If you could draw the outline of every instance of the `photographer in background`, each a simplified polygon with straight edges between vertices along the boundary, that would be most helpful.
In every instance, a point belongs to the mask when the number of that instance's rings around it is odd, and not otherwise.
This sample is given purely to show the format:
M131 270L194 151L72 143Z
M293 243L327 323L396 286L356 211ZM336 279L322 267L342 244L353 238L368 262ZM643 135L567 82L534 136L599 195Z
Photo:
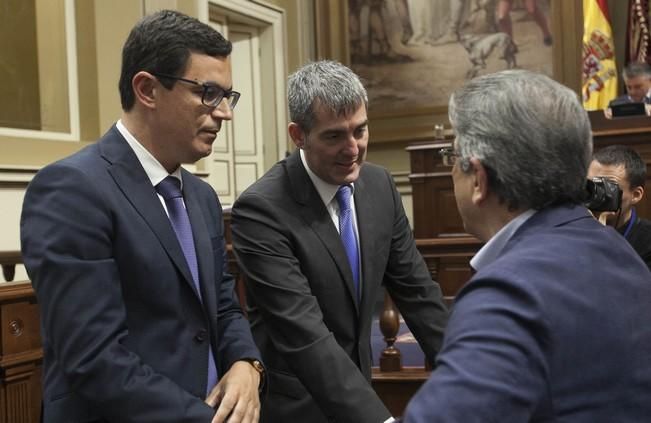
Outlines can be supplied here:
M618 211L593 212L601 223L612 226L623 235L651 270L651 221L638 217L634 206L643 199L646 176L646 165L636 151L629 147L616 145L604 148L594 153L588 172L588 178L601 177L607 178L617 183L622 191L621 205Z

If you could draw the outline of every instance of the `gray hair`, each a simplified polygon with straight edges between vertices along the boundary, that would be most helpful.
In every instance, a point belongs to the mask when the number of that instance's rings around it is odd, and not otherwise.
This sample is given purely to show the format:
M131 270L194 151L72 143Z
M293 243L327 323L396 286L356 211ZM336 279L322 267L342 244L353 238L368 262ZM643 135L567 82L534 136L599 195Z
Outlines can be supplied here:
M324 60L316 62L308 63L289 76L288 83L288 104L291 121L299 125L304 131L309 132L313 127L315 119L315 107L320 106L339 116L354 113L362 104L368 108L368 99L366 90L359 78L352 70L338 62Z
M453 94L449 103L449 117L456 133L456 148L461 157L462 170L468 171L468 158L475 157L487 168L489 188L511 210L534 208L541 209L549 205L566 202L579 203L584 199L587 172L592 152L592 135L588 117L575 92L544 75L524 70L509 70L473 79Z
M643 76L651 79L651 67L648 63L642 62L631 62L623 69L622 73L623 79L629 79L640 76Z

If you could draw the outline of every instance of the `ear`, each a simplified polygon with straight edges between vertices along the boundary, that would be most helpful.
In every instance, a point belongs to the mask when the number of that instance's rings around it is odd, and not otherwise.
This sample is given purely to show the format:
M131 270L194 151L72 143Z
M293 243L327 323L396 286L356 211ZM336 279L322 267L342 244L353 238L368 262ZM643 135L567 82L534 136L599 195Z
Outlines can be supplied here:
M644 193L644 188L641 186L639 186L634 188L631 192L632 193L631 202L632 205L636 205L639 201L640 202L643 197Z
M304 147L307 134L304 132L298 124L294 122L290 122L288 126L288 132L291 138L294 143L299 149Z
M473 204L479 206L487 199L489 191L488 182L488 177L486 169L480 161L476 158L470 158L471 171L474 179L473 184L473 190L471 198Z
M132 87L136 102L140 103L144 106L152 109L156 107L156 92L161 86L155 82L158 82L149 72L141 71L136 73L132 79Z

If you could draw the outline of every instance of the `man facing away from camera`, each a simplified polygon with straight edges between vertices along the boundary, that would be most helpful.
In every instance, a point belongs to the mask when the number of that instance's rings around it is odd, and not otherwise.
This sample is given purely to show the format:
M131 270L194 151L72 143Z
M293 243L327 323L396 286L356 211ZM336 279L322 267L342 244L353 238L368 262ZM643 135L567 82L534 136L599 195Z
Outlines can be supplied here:
M114 422L119 423L256 423L259 416L260 356L233 290L234 280L227 272L221 206L213 188L179 166L207 157L224 120L230 120L240 94L233 92L230 61L231 43L208 25L175 11L161 11L145 17L135 25L124 44L120 85L123 116L98 142L40 171L28 187L23 206L21 234L23 256L39 302L44 352L44 423Z
M235 252L246 279L252 332L268 367L269 391L261 415L262 422L359 423L381 423L392 417L371 386L371 359L370 338L374 305L384 284L431 363L439 349L447 314L439 286L433 282L430 273L417 249L399 196L389 171L364 161L369 140L366 91L359 79L350 69L336 62L321 61L302 66L288 80L289 134L298 149L275 166L242 194L233 206L232 225Z
M472 80L453 94L449 104L449 117L456 134L453 148L443 152L446 163L451 164L456 202L467 231L486 243L471 262L477 274L458 292L435 371L407 406L404 423L437 422L562 422L584 423L607 422L630 423L647 421L651 413L651 273L618 232L597 222L582 204L592 150L591 127L576 93L545 76L521 70L491 74Z
M609 212L595 213L600 222L616 228L618 232L622 234L651 270L651 221L639 217L635 207L642 199L644 195L644 187L646 179L646 165L638 153L630 147L618 145L606 147L595 152L588 171L588 178L600 177L607 178L617 183L622 192L620 210Z

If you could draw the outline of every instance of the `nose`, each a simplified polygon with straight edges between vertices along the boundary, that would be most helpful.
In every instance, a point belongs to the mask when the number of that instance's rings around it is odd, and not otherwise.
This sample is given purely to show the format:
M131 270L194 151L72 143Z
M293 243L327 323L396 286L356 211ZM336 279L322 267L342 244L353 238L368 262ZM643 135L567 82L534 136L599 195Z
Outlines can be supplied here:
M232 120L233 115L233 111L227 101L225 97L217 106L213 108L211 112L211 116L215 119L224 120Z
M357 156L359 152L359 143L360 141L352 134L347 137L347 138L344 150L345 153L351 156Z

